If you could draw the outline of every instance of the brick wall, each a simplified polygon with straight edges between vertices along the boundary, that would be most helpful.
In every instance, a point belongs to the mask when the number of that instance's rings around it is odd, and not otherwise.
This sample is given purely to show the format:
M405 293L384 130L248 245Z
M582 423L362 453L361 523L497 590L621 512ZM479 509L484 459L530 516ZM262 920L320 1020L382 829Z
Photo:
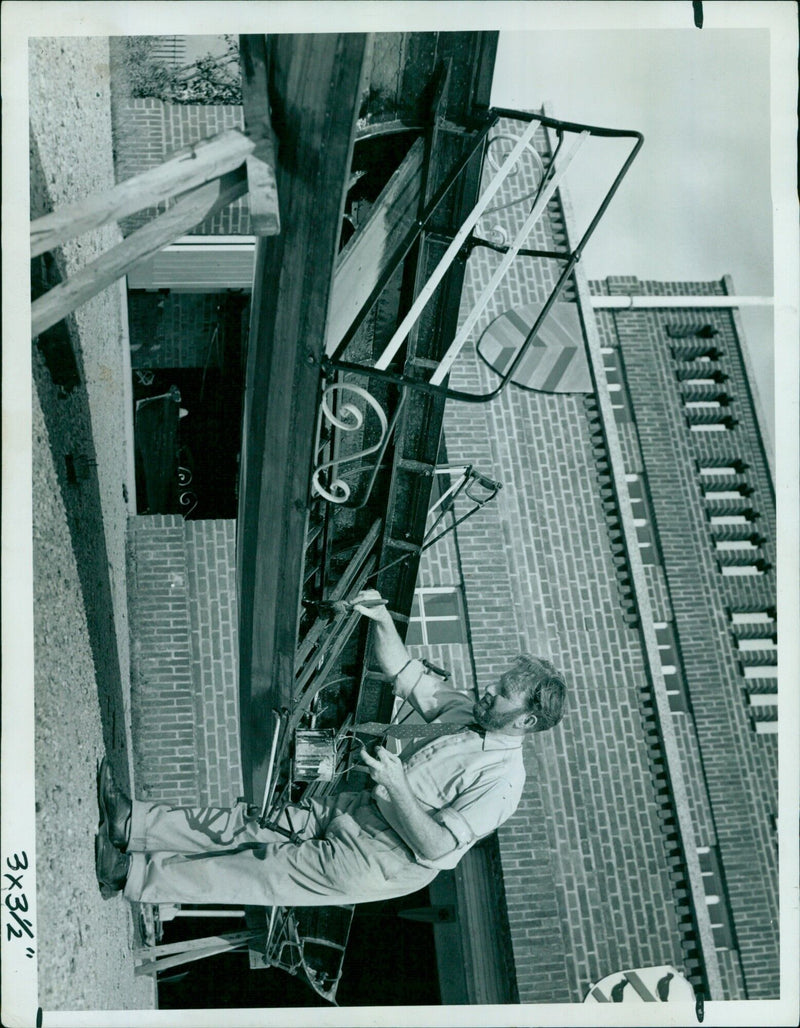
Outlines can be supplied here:
M219 365L223 349L221 341L213 335L220 322L218 309L225 299L226 293L209 293L157 292L131 289L128 294L129 326L132 346L131 361L133 369L184 368L198 368Z
M135 773L138 798L174 801L187 804L230 805L242 792L237 700L238 662L235 569L235 523L231 521L185 521L177 516L139 516L130 519L128 534L128 579L131 632L131 675Z
M709 812L698 825L698 844L717 844L738 944L738 962L729 959L723 967L730 988L740 987L749 999L778 996L778 957L777 946L778 890L774 817L777 812L777 737L755 734L745 695L745 681L730 627L728 609L765 609L775 604L775 572L732 578L721 575L704 506L697 461L743 459L749 466L741 477L753 491L746 503L761 515L754 526L765 539L760 551L771 565L775 563L775 521L774 492L751 401L740 343L730 311L711 309L700 312L688 305L685 310L599 311L600 322L617 337L623 353L626 380L633 403L643 463L647 472L670 596L692 706L694 746L702 765ZM688 429L666 325L694 325L699 321L719 329L713 343L724 352L715 365L728 376L722 388L732 399L729 410L739 422L730 432L693 432ZM682 295L723 293L723 283L657 283L615 278L594 286L594 291Z
M119 182L159 164L176 151L229 128L243 128L243 113L240 105L189 105L171 104L155 99L118 99L112 106L116 178ZM251 233L248 201L246 195L191 231L198 234L247 235ZM126 236L166 208L162 207L148 209L124 219L119 225Z
M532 738L525 748L529 784L517 813L498 834L520 1002L579 1002L592 982L620 968L670 962L683 966L683 944L648 756L649 731L644 719L641 692L645 676L639 636L623 618L583 397L536 393L514 387L487 405L448 404L444 416L449 460L470 463L505 485L497 499L457 531L478 682L481 687L504 671L509 657L523 649L552 659L566 674L570 690L568 714L559 729ZM474 344L490 321L508 308L544 299L559 270L554 262L520 260L490 302L451 376L452 387L485 393L498 379L477 355ZM465 304L483 288L501 256L480 248L468 260ZM557 205L551 203L549 219L536 227L531 245L551 249L562 237ZM531 190L530 166L504 188L500 203ZM428 555L423 561L422 584L449 584L436 578L453 570L434 567ZM477 232L491 239L492 226L483 222Z

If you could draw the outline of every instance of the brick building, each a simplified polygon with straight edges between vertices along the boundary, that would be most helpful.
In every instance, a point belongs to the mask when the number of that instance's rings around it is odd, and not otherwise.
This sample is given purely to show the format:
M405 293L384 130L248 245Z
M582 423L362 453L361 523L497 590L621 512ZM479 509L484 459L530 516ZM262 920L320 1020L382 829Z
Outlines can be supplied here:
M778 995L777 910L777 804L774 490L760 434L735 311L703 308L697 297L729 293L731 282L655 283L620 277L588 284L579 268L561 303L583 327L575 348L594 388L560 392L557 377L513 386L490 404L448 403L445 414L446 462L473 466L504 484L497 497L425 554L408 639L469 689L502 674L507 654L527 650L549 657L568 674L571 706L562 726L527 747L528 786L516 817L431 887L431 904L451 914L434 926L443 1002L581 1002L592 982L621 969L672 963L714 998L770 998ZM137 785L145 796L228 804L241 792L236 702L235 522L229 518L186 521L179 515L141 516L130 521L130 574ZM556 281L556 263L520 258L496 292L450 378L453 387L483 393L496 384L503 334L490 347L486 330L509 311L523 321ZM484 216L477 233L502 245L524 214L523 204L503 205L536 188L535 160L505 185L495 212ZM153 164L184 140L159 101L139 101L142 144L150 124L163 143L151 144ZM535 231L537 247L562 249L572 232L562 190ZM686 307L604 311L591 298L619 294L686 295ZM204 348L179 328L168 337L185 350L140 361L140 369L199 367ZM491 248L475 248L468 259L464 304L481 291L500 258ZM210 302L184 293L175 303L201 323ZM206 226L201 232L247 233L241 209L235 223ZM214 129L197 121L188 134L195 139ZM213 331L210 322L197 330L201 343Z
M449 602L450 622L427 616L426 639L453 638L460 620L463 643L445 643L433 658L480 687L503 671L503 655L525 650L547 656L566 672L571 686L570 709L561 727L527 747L529 781L518 813L497 835L518 999L523 1002L581 1001L592 982L625 967L672 963L715 998L773 998L778 995L777 768L777 680L775 592L775 500L735 310L703 309L700 296L732 292L732 282L642 282L630 277L587 283L578 266L571 302L577 300L596 389L583 395L512 386L491 404L448 404L444 430L448 462L473 465L504 484L496 500L455 530L456 546L433 548L423 560L416 616L425 623L432 597L439 617ZM453 387L484 393L498 382L487 356L504 371L503 355L487 345L486 331L504 314L544 301L553 263L519 259L498 289L475 331L476 346L453 368ZM595 310L592 295L687 296L685 308ZM483 247L470 255L463 304L479 294L500 258ZM571 227L562 208L551 203L549 223L539 226L533 246L552 248ZM478 224L478 235L511 236L513 206ZM468 892L462 869L456 869L456 894ZM504 197L521 195L518 179Z

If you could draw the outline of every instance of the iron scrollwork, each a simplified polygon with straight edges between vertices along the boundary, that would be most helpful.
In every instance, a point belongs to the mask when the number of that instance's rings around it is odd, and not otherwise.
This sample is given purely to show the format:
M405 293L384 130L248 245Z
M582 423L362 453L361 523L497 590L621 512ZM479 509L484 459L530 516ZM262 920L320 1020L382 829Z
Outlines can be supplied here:
M312 492L332 503L343 504L347 502L352 492L350 485L340 477L340 467L358 460L380 449L389 429L387 416L378 402L367 390L354 384L344 382L332 384L325 389L321 402L317 431L317 446L318 450L324 421L343 432L360 431L366 416L354 402L342 402L334 412L333 403L336 393L347 391L362 399L375 413L380 425L380 437L376 443L343 457L338 457L320 464L314 471L312 477ZM330 480L324 485L321 477L330 468Z

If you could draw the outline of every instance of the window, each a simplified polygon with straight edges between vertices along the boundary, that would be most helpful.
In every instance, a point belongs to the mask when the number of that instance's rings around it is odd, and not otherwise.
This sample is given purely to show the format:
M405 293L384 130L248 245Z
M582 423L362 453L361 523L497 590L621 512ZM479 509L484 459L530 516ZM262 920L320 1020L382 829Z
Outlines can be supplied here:
M690 422L689 427L691 431L718 432L732 430L738 422L734 419L729 417L723 420L725 421L708 423Z
M416 590L411 612L406 640L407 645L429 645L463 643L467 642L464 611L461 594L459 588L446 586L444 587L421 587Z
M778 668L777 664L763 665L759 664L747 665L743 667L743 675L746 680L763 679L777 679L778 675Z
M775 615L768 609L763 610L745 611L732 611L730 615L731 624L737 626L756 625L766 625L774 626L775 620Z
M702 476L714 476L718 475L731 476L742 474L748 470L749 465L740 459L712 458L704 458L696 462L698 473Z
M778 704L778 693L748 693L748 701L751 707L762 707L775 708L777 712Z
M742 564L724 564L720 565L720 569L723 576L730 577L752 576L765 574L772 566L760 559L754 563Z
M709 501L722 500L740 500L743 494L740 489L730 490L708 489L704 489L703 495L705 499Z

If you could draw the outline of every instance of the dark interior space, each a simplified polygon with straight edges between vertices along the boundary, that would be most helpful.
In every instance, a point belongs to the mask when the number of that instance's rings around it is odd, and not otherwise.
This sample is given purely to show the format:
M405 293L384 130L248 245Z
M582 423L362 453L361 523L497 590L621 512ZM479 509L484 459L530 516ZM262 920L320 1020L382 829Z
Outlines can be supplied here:
M440 1003L433 926L428 923L400 916L399 912L429 906L430 900L426 889L401 898L356 906L336 999L338 1006L409 1005L436 1005ZM276 968L251 970L247 954L243 951L200 960L164 973L158 984L159 1009L192 1009L232 1007L303 1007L330 1006L304 979ZM179 918L165 924L162 943L214 935L242 929L242 922L216 918Z
M231 518L236 516L242 409L242 352L241 331L225 332L221 362L212 366L185 368L155 368L144 374L134 373L134 402L164 398L157 402L139 405L136 414L136 464L138 505L140 513L161 514L179 513L188 518ZM232 321L234 330L241 319L240 312Z

